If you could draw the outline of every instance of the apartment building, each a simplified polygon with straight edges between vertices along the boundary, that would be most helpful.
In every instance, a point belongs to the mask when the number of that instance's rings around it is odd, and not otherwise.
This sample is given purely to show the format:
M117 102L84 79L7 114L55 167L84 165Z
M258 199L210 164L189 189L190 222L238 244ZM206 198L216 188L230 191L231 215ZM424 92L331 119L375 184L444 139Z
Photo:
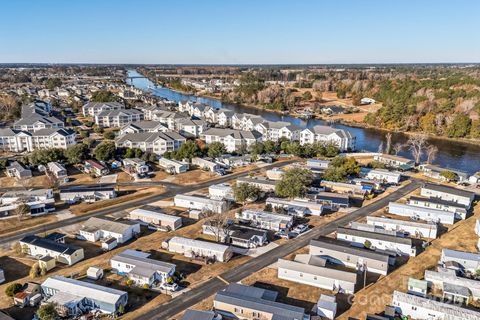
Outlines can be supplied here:
M178 150L182 144L186 142L186 138L175 132L144 132L142 133L138 133L126 134L118 136L115 141L116 147L129 148L138 148L145 152L150 152L158 155L162 155L166 152L170 152Z
M117 102L89 102L82 107L82 112L84 117L93 117L93 118L97 115L105 111L120 110L125 109L125 105Z
M70 129L60 129L52 128L40 129L33 132L19 131L8 128L0 129L0 149L2 150L16 152L25 152L23 151L31 152L37 149L49 149L51 148L66 149L76 143L76 135L74 131Z
M103 111L95 115L95 122L98 126L103 128L105 127L110 128L108 127L117 128L122 127L130 123L144 120L144 115L142 111L135 109L120 109L118 110L109 110Z
M207 145L216 142L220 142L224 144L227 152L247 151L249 147L256 143L261 141L261 134L255 131L245 131L230 129L215 128L211 128L202 133L201 137Z
M319 143L332 144L338 147L341 151L350 150L354 150L356 143L356 137L348 131L341 129L336 129L331 127L325 126L317 125L313 127L304 129L300 133L300 142L302 145L307 144Z

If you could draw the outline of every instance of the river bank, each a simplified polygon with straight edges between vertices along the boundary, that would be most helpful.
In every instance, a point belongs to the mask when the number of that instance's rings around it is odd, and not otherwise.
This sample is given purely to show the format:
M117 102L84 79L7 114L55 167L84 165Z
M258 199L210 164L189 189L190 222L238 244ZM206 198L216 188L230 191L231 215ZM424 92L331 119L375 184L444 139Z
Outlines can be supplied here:
M452 138L430 134L426 134L422 132L408 131L403 131L384 128L372 126L364 122L352 121L340 118L341 114L335 117L330 117L319 114L314 114L313 118L329 123L337 123L346 126L367 129L373 129L381 131L385 134L389 133L400 133L409 136L420 134L425 134L429 139L433 139L439 141L459 142L474 145L480 145L480 140L461 138ZM163 87L183 95L194 96L209 99L213 99L219 102L227 104L237 104L227 100L225 100L218 96L192 92L184 91L165 85ZM243 106L254 109L260 110L263 112L275 113L282 116L288 116L302 119L302 115L298 113L289 111L283 111L268 109L261 105L256 104L242 103ZM153 82L158 86L162 86L147 77L146 78Z
M329 125L333 127L349 131L352 135L356 136L356 146L358 151L377 152L380 145L386 145L386 137L387 130L369 126L356 122L349 123L343 122L329 123L321 119L303 119L272 110L268 110L254 106L247 106L222 102L221 99L215 98L208 96L201 96L186 94L164 87L153 87L153 83L148 78L137 78L133 79L128 79L128 83L133 85L138 88L148 91L153 95L177 102L182 101L189 100L207 104L217 108L223 108L238 113L247 113L259 115L268 121L277 122L281 121L288 122L301 128L311 128L317 125ZM428 142L438 148L438 152L434 164L447 168L465 171L472 174L480 169L480 143L454 140L435 137L431 137ZM412 133L405 133L391 130L392 134L392 145L397 144L406 145L409 138ZM399 154L401 156L412 158L411 152L408 148L404 148ZM129 76L140 76L140 74L134 70L129 70ZM426 153L422 157L422 161L426 161Z

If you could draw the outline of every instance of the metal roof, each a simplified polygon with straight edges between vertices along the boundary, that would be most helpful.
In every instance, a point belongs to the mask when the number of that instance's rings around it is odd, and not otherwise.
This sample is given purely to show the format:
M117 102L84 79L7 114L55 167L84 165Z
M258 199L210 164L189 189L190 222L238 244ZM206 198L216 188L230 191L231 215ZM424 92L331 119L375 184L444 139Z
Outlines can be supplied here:
M422 188L432 190L439 192L444 193L455 195L468 198L474 198L475 194L474 193L463 190L448 186L430 183L425 183Z
M388 242L403 244L404 244L408 245L413 246L412 239L408 238L403 238L390 235L372 232L353 229L349 228L339 227L337 229L337 234L347 234L349 235L373 239L376 239Z
M361 257L367 258L384 262L388 263L389 259L389 256L385 254L377 253L371 250L363 248L355 247L348 242L326 237L320 237L310 241L310 246L320 247L341 252Z
M251 296L232 291L227 289L219 292L215 295L214 301L216 301L236 306L260 311L272 314L276 316L280 316L284 319L300 320L304 319L305 310L302 308L285 304L269 300L262 299L254 296Z
M60 292L69 293L74 295L81 296L111 304L116 304L122 296L128 294L126 292L108 287L98 285L93 283L85 282L73 279L60 276L53 276L48 278L43 282L41 286L46 288L50 288L54 290L58 290Z

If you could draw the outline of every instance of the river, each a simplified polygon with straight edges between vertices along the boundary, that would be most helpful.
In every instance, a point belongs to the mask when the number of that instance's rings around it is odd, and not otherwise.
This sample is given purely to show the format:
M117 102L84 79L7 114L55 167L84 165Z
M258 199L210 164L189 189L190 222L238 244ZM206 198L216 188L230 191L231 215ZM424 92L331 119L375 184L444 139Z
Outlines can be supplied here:
M154 95L171 100L177 101L189 100L196 101L210 105L217 108L223 108L231 110L237 113L247 113L260 115L267 120L272 121L286 121L303 128L312 127L316 125L325 125L324 121L316 119L305 120L291 116L263 110L246 106L234 104L224 103L216 99L185 94L163 87L157 87L150 89L154 84L148 79L144 78L135 70L129 70L127 75L140 78L129 79L127 83L141 89L148 90ZM435 139L431 138L428 143L435 145L438 149L437 156L433 163L446 168L450 168L464 171L472 174L480 170L480 145L465 143L442 139ZM386 142L384 131L371 128L359 128L341 124L333 124L334 127L347 130L356 136L357 140L357 150L377 152L380 144ZM393 133L392 138L392 145L398 142L404 144L408 139L407 135L400 133ZM412 158L410 150L404 150L398 154L400 155ZM426 154L422 159L425 160Z

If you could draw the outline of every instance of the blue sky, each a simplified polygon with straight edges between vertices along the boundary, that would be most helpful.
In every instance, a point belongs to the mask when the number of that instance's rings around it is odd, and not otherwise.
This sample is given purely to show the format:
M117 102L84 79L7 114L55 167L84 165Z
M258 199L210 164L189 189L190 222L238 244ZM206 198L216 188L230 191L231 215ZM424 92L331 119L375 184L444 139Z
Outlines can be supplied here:
M193 63L210 64L343 63L480 62L480 1L457 0L453 1L435 0L293 0L289 1L275 0L174 0L167 1L129 0L78 0L8 0L0 2L0 62L99 63Z

